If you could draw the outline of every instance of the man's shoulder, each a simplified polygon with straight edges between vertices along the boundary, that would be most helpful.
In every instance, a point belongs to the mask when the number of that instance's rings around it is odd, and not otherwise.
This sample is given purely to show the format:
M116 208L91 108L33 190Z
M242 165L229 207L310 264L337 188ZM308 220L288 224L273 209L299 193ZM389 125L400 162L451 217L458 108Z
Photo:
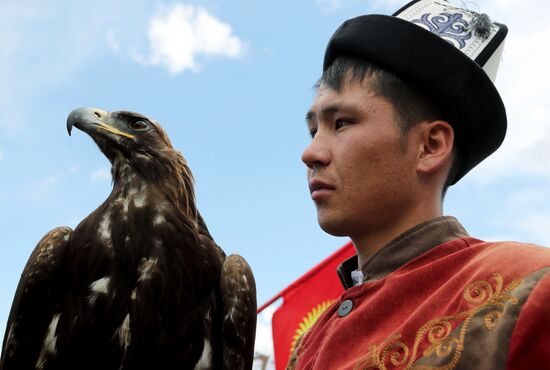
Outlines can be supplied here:
M464 239L469 248L473 248L474 252L471 259L466 265L477 270L483 270L492 271L499 270L507 275L524 276L539 270L550 267L550 248L534 244L511 241L487 242L472 238Z
M542 258L550 261L550 248L536 244L514 241L484 241L470 237L462 239L469 247L479 248L479 252L478 256L481 258L494 258L505 259L513 257L521 257L530 259L533 258Z

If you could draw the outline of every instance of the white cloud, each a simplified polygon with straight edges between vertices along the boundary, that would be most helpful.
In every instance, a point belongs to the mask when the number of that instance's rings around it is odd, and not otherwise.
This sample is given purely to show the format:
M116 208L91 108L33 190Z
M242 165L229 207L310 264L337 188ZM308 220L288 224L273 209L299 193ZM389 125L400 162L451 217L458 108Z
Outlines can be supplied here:
M335 12L345 7L353 6L363 10L364 13L357 13L357 15L366 14L368 13L367 9L371 12L380 10L384 10L384 14L390 14L392 13L404 5L407 1L399 0L373 0L368 3L368 8L365 8L365 2L356 0L315 0L315 4L320 8L323 13L328 14Z
M93 181L97 181L110 180L111 178L111 174L109 170L105 168L100 168L90 174L90 179Z
M116 38L115 33L113 30L109 30L107 33L106 40L107 44L109 47L115 54L119 52L120 48L120 45L117 39Z
M258 317L256 335L255 352L267 355L273 357L273 347L272 336L271 321L273 314L277 307L275 307L272 305L263 310Z
M320 7L322 11L326 13L330 13L337 10L342 6L345 1L346 0L315 0L315 3Z
M512 241L516 241L520 239L516 238L518 237L511 234L494 234L484 235L475 236L481 240L489 242L493 242Z
M503 203L505 209L513 213L517 214L518 210L527 210L540 209L537 207L544 207L549 204L548 194L547 190L542 187L528 187L520 189L519 191L511 193Z
M499 0L495 2L495 4L499 10L504 11L508 11L514 6L518 4L522 4L520 0Z
M507 176L529 175L542 176L550 180L550 144L550 105L550 74L546 73L547 67L550 63L550 48L546 47L550 38L550 31L543 17L533 17L532 14L545 14L550 8L549 3L535 2L531 3L508 0L504 3L499 0L490 0L480 8L491 14L492 18L508 25L510 30L506 43L502 62L496 83L507 109L508 123L507 136L501 148L481 165L479 171L474 171L470 177L473 181L484 183L497 181Z
M31 115L27 109L33 99L37 99L63 86L85 65L91 61L93 56L101 52L106 28L116 16L118 5L109 6L110 12L97 12L97 9L107 6L107 0L99 0L92 2L80 2L76 5L63 4L59 1L46 2L38 0L28 0L23 2L0 1L0 14L4 15L0 24L0 84L0 129L11 134L19 134L26 129L27 121ZM63 19L63 27L59 26L59 19Z
M500 223L503 225L509 225L508 229L511 233L515 230L521 233L521 238L515 238L521 240L528 240L542 245L546 245L550 246L550 236L548 232L550 229L550 200L548 197L547 185L539 183L528 187L522 188L510 194L504 202L502 214L496 217L501 217Z
M263 363L264 359L263 356L267 356L267 366L266 370L275 369L274 364L274 356L271 321L273 314L278 307L277 305L271 305L263 310L258 317L257 322L255 345L256 361L255 359L253 369L258 370L263 369Z
M545 212L535 212L528 215L518 221L517 225L519 229L528 233L533 236L534 240L538 243L543 245L550 246L550 236L548 232L550 229L550 210Z
M399 0L375 0L374 3L374 7L376 8L380 8L387 9L389 10L388 14L392 14L399 9L404 5L408 2L407 1Z
M202 55L223 56L233 58L238 58L244 54L245 47L243 41L233 35L231 26L210 14L202 7L178 3L168 8L161 8L151 19L149 23L149 39L151 51L148 57L136 56L137 61L146 64L161 65L167 67L171 74L176 74L188 70L198 70L197 56Z
M550 228L550 200L547 189L548 185L543 182L539 182L530 186L516 186L507 191L495 190L500 192L498 207L498 212L489 211L489 219L483 221L487 224L487 228L478 236L483 240L491 241L506 240L516 240L530 242L542 245L550 246L550 235L548 231Z

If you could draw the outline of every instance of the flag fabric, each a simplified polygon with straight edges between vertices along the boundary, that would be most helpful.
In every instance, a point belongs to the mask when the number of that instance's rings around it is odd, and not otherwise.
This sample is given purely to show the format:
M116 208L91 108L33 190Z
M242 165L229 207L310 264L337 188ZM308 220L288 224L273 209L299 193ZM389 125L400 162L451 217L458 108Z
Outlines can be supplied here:
M346 259L354 255L355 251L353 244L349 242L320 263L276 296L271 302L280 297L284 298L283 303L274 313L272 320L272 328L275 360L276 370L281 370L285 369L290 355L293 351L297 340L304 332L308 330L328 306L338 297L342 294L344 290L336 272L337 267Z

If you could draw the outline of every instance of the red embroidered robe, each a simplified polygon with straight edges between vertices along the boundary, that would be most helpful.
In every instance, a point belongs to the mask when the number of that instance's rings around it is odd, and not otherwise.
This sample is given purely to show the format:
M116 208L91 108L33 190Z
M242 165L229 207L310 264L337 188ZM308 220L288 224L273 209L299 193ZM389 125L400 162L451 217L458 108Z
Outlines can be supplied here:
M421 224L399 236L372 256L362 268L364 283L353 287L350 272L358 267L356 257L343 263L338 272L346 290L301 339L288 365L288 369L351 369L355 370L378 369L506 369L511 370L550 369L550 249L533 245L509 242L489 243L469 237L458 221L451 217L441 217Z

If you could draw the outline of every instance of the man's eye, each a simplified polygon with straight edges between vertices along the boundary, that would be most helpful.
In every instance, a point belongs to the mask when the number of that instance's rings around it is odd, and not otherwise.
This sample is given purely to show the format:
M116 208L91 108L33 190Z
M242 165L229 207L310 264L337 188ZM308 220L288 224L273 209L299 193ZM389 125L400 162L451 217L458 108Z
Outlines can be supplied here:
M311 138L314 138L316 134L317 130L316 128L314 129L310 129L309 133L310 133Z
M129 126L132 130L138 131L142 131L147 129L149 126L147 122L141 120L137 120L130 123Z
M337 130L352 123L352 121L347 119L339 119L335 121L335 129Z

